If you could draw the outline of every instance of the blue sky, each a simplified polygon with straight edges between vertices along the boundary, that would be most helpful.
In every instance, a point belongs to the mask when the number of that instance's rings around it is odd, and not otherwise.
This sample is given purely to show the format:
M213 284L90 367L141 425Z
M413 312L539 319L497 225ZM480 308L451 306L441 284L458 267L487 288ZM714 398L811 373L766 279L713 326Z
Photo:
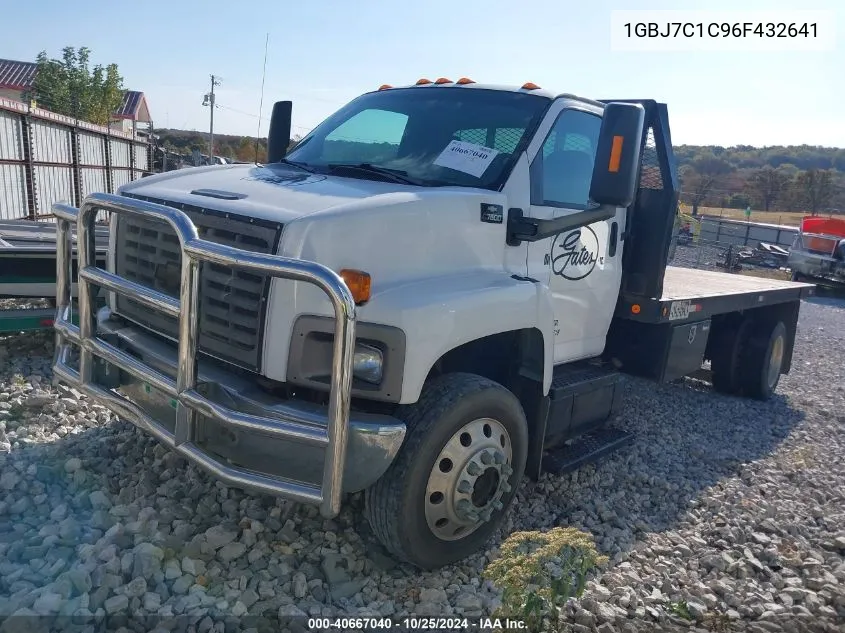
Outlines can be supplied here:
M274 100L293 99L295 133L303 134L351 98L382 85L411 83L422 77L469 77L479 82L517 84L532 81L547 89L597 98L654 98L668 103L674 143L736 145L806 144L845 147L845 7L840 0L777 1L618 1L564 2L560 0L430 0L423 2L376 0L247 0L146 0L142 2L39 0L6 3L0 57L31 61L42 48L57 58L63 46L89 46L95 63L118 63L127 87L146 93L156 126L208 130L208 109L201 105L211 72L220 77L215 118L216 133L257 134L265 38L270 33L261 134L266 136L267 118ZM680 9L734 10L824 9L836 11L837 49L825 52L612 52L610 44L610 11L618 9Z

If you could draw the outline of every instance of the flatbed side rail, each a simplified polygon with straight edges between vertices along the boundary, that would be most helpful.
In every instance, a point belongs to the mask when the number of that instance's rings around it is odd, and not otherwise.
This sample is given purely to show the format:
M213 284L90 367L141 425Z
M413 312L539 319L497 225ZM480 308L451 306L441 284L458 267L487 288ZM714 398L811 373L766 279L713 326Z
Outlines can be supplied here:
M196 227L184 212L168 206L97 192L86 197L79 209L62 203L52 206L57 219L56 347L53 372L57 378L81 390L229 485L269 493L320 506L322 515L331 519L339 513L347 444L355 332L355 303L343 279L331 269L316 263L242 250L200 239ZM328 296L336 315L328 420L325 428L299 422L266 418L231 410L207 399L196 390L200 303L199 270L203 261L270 276L309 283L320 288ZM99 268L95 262L94 223L99 211L142 216L167 222L176 234L182 248L179 300ZM220 462L194 443L197 415L207 416L226 426L260 431L280 438L326 448L322 484L317 486L297 481L266 476ZM176 381L96 336L95 290L98 286L128 297L153 310L178 318L178 365ZM174 434L125 397L94 382L95 355L177 400L176 422ZM78 326L71 321L71 224L77 227L78 273ZM78 371L68 363L72 343L79 347Z

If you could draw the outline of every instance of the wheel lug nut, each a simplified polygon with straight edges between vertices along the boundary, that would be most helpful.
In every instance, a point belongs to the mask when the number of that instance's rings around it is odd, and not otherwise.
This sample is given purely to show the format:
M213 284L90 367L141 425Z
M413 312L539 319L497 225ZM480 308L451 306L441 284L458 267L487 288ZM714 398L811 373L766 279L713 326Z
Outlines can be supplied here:
M500 465L504 464L506 460L505 455L500 452L497 451L494 455L494 460L495 464Z
M493 508L498 511L503 509L503 505L500 500L496 500L493 504Z
M507 493L511 491L512 489L511 485L506 481L501 484L501 488L503 492Z
M472 484L466 480L462 480L459 484L457 488L458 492L465 494L469 494L472 490ZM467 500L462 500L465 501Z
M471 512L472 508L470 501L466 499L462 499L456 504L456 509L462 512Z
M467 465L467 472L472 476L477 476L482 473L482 469L476 462L472 461Z
M490 465L493 463L493 459L489 452L484 451L480 456L481 462L485 465Z
M473 522L479 522L480 518L479 513L475 511L470 512L466 515L468 519Z

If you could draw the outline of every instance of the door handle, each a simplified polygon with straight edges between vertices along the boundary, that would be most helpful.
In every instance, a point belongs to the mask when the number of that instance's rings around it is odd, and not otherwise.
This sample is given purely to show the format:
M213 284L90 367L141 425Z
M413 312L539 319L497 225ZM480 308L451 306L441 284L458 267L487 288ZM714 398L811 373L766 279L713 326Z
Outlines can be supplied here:
M617 248L618 240L618 223L614 221L611 225L610 230L610 234L608 248L608 256L611 257L615 256Z

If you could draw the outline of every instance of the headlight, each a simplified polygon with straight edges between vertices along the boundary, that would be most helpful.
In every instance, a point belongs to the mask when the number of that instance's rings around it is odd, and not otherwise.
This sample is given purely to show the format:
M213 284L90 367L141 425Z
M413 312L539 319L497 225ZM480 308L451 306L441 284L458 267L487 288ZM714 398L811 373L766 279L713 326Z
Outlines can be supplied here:
M353 359L353 376L359 379L372 384L379 384L383 376L383 356L381 351L374 347L363 344L356 344Z

